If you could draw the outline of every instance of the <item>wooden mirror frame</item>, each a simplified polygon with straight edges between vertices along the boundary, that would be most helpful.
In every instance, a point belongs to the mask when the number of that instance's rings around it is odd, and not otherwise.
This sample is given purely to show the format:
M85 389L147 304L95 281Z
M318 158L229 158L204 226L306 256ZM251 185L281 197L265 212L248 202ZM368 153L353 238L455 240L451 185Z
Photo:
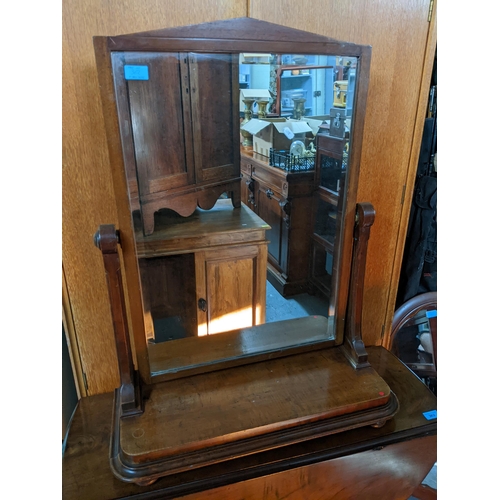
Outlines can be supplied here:
M338 277L332 276L333 289L330 301L328 328L332 338L317 347L337 346L344 344L350 279L356 209L356 199L371 55L371 47L343 42L326 37L249 18L239 18L229 20L135 34L109 37L93 37L101 91L101 98L117 207L126 294L133 336L133 341L140 377L147 385L156 381L151 373L145 332L141 286L128 193L128 188L121 142L111 60L111 53L115 51L135 51L225 53L260 52L333 55L358 58L357 74L350 140L350 152L344 194L343 222L338 243L339 252L337 261Z

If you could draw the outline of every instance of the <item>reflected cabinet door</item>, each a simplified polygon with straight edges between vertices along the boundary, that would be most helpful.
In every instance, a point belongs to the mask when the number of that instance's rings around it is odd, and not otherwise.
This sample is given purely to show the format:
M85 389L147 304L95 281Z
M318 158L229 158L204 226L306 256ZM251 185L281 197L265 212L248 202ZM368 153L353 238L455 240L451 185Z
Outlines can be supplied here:
M267 231L267 237L269 241L268 250L270 261L279 271L285 274L287 273L287 256L286 252L287 242L287 229L284 225L282 208L280 204L281 199L272 187L259 182L257 193L257 204L259 216L271 226L271 229Z
M200 54L190 53L189 58L189 69L191 102L194 151L197 184L214 182L228 178L239 177L239 121L238 60L235 54Z
M141 201L156 193L189 185L194 182L194 166L190 112L189 80L188 59L175 53L122 52L113 54L115 84L120 90L120 124L130 193L132 194L133 184L138 183L137 188Z
M132 210L141 210L146 234L152 234L154 227L153 213L161 208L180 208L170 201L188 191L192 193L198 185L211 185L239 178L239 139L237 99L238 64L233 54L218 54L121 52L113 54L113 69L118 105L120 129ZM178 211L188 216L196 206L196 197L187 202L187 206Z
M219 249L211 251L200 252L196 254L196 270L198 317L198 336L204 336L265 323L265 273L267 256L266 244L233 248Z

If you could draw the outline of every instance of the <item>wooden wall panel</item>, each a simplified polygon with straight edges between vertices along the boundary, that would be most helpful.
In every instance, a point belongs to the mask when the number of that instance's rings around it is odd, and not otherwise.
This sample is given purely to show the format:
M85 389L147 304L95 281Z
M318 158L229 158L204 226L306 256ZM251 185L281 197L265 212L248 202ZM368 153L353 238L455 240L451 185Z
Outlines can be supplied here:
M309 5L291 0L251 0L249 15L255 18L313 32L338 39L372 46L372 61L358 194L358 201L369 201L375 206L376 216L370 239L365 284L363 324L363 337L367 345L380 344L384 333L389 333L401 263L401 256L416 168L424 118L422 110L426 105L424 92L421 97L421 88L428 90L434 51L426 50L429 37L435 47L435 38L429 30L435 30L435 24L428 21L430 0L380 0L376 2L368 0L317 0ZM401 204L403 190L408 183L405 204Z
M93 245L93 234L101 223L117 223L113 189L106 144L92 40L94 35L115 35L243 16L247 14L247 0L186 0L179 2L160 0L84 0L64 0L63 5L63 229L63 265L68 291L67 309L72 311L82 368L85 373L89 395L113 390L119 383L118 372L104 271L100 253Z

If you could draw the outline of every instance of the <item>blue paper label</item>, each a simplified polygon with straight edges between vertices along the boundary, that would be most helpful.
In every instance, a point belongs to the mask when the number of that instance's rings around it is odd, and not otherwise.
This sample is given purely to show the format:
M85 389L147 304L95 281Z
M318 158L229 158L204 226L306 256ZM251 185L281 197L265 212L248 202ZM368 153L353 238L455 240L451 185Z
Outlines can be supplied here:
M437 410L431 410L433 411L424 412L423 415L427 420L430 420L437 419Z
M124 65L124 74L125 80L149 80L149 75L148 66L140 65Z
M437 310L429 310L431 311L427 311L426 314L427 318L433 318L437 317Z

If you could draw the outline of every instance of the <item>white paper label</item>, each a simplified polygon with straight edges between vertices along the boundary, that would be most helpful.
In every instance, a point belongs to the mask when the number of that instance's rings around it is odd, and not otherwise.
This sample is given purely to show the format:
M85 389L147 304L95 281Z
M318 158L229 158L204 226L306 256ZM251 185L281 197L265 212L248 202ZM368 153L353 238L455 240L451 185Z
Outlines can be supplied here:
M290 140L292 140L294 138L294 134L292 130L288 127L285 127L283 130L284 135Z

